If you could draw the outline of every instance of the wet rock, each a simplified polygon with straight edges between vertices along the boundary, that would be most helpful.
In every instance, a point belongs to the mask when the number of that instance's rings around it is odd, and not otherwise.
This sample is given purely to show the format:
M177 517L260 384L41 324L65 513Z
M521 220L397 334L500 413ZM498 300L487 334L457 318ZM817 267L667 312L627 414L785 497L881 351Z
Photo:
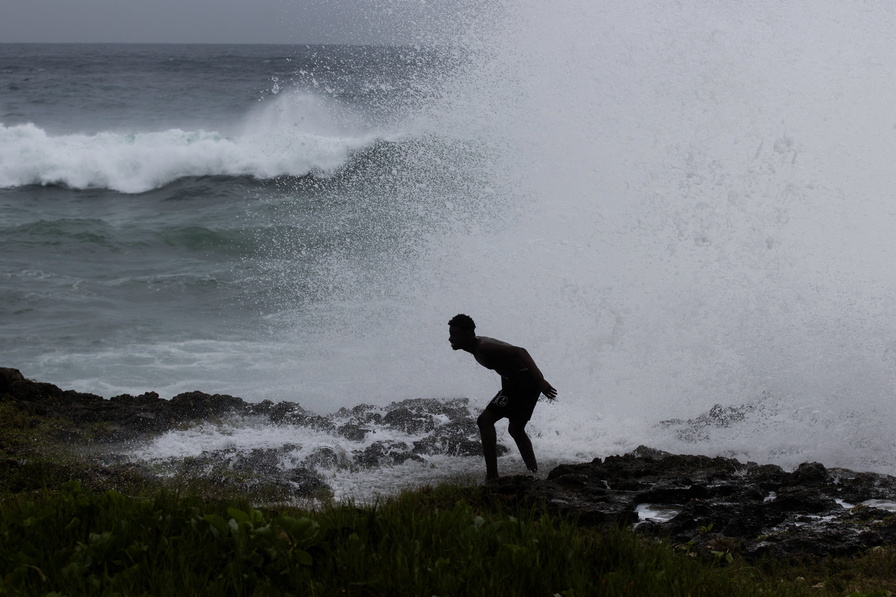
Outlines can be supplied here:
M106 399L96 395L63 390L53 385L29 380L16 369L0 368L0 397L23 411L44 417L64 419L70 423L52 431L60 441L82 442L86 439L103 442L105 446L125 445L173 430L207 421L222 422L251 418L265 420L274 425L289 425L327 434L345 441L343 448L318 448L299 462L286 454L290 447L239 454L232 450L221 450L166 463L154 462L182 476L213 477L224 486L256 486L264 478L274 485L288 483L303 487L316 487L315 469L355 466L387 466L411 461L422 462L430 455L479 456L481 451L478 433L466 399L414 399L395 402L385 407L362 404L327 415L314 414L295 402L282 401L276 404L268 400L253 405L233 396L195 392L182 393L169 400L162 399L155 391L135 396L125 394ZM376 430L408 436L407 440L386 439L352 450L351 444L362 444ZM94 456L101 460L110 460L109 448ZM498 446L499 454L506 453L507 447ZM299 475L301 483L291 476Z
M357 442L363 441L370 430L356 423L347 423L337 428L337 433L343 437L352 441Z
M246 413L246 404L242 399L227 395L210 395L197 391L193 392L185 393L174 396L169 402L171 410L177 415L188 420L205 419L230 415L234 413ZM158 401L158 394L154 396Z
M555 467L544 480L523 476L503 478L487 487L494 500L540 506L576 518L582 525L630 525L638 532L666 538L686 549L707 553L723 545L750 557L770 555L775 557L849 555L874 546L896 543L896 479L885 475L828 468L819 463L803 463L795 471L722 457L672 454L643 446L628 454ZM92 453L80 444L85 437L94 441L132 441L204 421L251 417L277 425L292 425L330 434L334 447L319 446L306 454L297 443L243 452L231 448L145 466L112 455L106 443L97 451L94 475L106 485L135 476L156 476L160 467L187 478L200 478L259 495L312 496L328 490L321 470L352 466L374 467L426 461L432 455L481 457L479 434L467 400L408 399L382 407L361 405L326 416L313 413L292 402L247 404L237 397L188 392L166 401L153 392L104 398L95 395L62 390L54 385L27 380L17 369L0 368L0 399L27 413L71 422L49 432L64 442L68 433L86 459ZM691 437L737 422L743 411L719 407L694 420L665 422L678 427L681 434ZM21 461L8 457L0 463L0 474L20 474ZM365 445L377 431L385 437ZM302 432L297 429L296 441L301 442ZM90 427L90 434L74 433ZM499 455L509 450L499 445Z
M299 405L291 402L283 402L266 406L266 412L270 421L277 424L294 422L298 420L303 420L308 414L306 410Z
M642 447L632 453L595 460L589 463L561 465L551 471L545 481L517 476L502 480L491 489L495 495L537 505L577 518L582 524L605 525L631 525L639 532L668 538L677 544L706 554L720 545L735 546L747 557L770 555L775 557L847 555L896 540L896 502L896 477L826 468L819 463L806 463L789 473L774 465L760 465L719 457L670 454ZM655 510L672 514L665 518L644 519L641 513ZM885 505L889 510L862 504Z
M263 416L272 419L271 414L275 406L271 400L266 399L260 402L248 405L245 413L250 416Z
M694 443L707 440L710 436L711 429L726 428L735 423L743 421L750 412L754 410L755 406L730 406L724 407L716 403L708 412L690 420L673 419L661 421L660 425L676 429L678 438L689 443Z
M107 400L97 395L63 390L51 384L35 382L27 379L18 370L0 367L0 395L11 399L17 408L33 414L64 419L80 425L107 424L97 432L102 435L96 439L111 441L123 441L150 433L162 433L182 424L210 418L244 413L247 405L241 399L222 395L210 395L199 392L184 393L169 400L162 399L154 391L137 396L119 395Z
M286 488L287 494L296 497L306 497L312 495L322 489L328 487L319 473L310 468L290 462L290 453L299 447L291 444L286 445L273 449L253 449L247 453L235 452L229 462L229 466L231 470L242 474L244 479L253 479L246 484L250 490L255 486L262 487L271 485Z
M639 520L631 492L609 490L603 481L588 475L569 474L550 482L537 480L533 477L521 475L502 477L488 485L489 493L508 503L519 501L527 505L535 505L573 518L580 524L590 526L610 527L631 525Z
M478 456L483 455L478 429L474 421L469 416L465 419L453 420L437 428L433 432L414 442L413 453L424 455ZM506 454L508 450L505 445L499 444L496 449L499 456Z
M229 450L230 455L228 462L231 469L244 472L267 476L280 474L282 470L289 468L290 453L299 447L290 443L276 448L256 448L246 452L233 450Z
M356 451L354 460L356 464L366 467L376 467L380 466L402 464L410 460L424 463L424 459L418 455L413 453L410 446L404 442L388 440L386 441L378 441L372 444L365 449Z
M825 467L818 463L803 463L791 474L786 477L784 485L809 486L817 486L824 485L829 479L828 473Z
M314 469L320 468L326 469L346 468L352 466L352 461L344 451L339 451L330 447L320 447L311 452L304 460L304 465Z
M289 470L284 478L292 485L295 495L308 497L312 497L321 492L327 492L331 490L329 486L318 472L312 469L304 467L300 467Z
M170 460L166 463L157 463L157 466L167 467L177 476L184 479L206 479L218 487L257 495L264 499L285 499L313 496L318 492L330 490L320 474L311 468L291 462L291 454L299 446L288 444L274 449L255 449L245 452L230 448L204 452L199 456Z
M267 414L270 422L282 425L292 425L300 427L307 427L318 431L329 432L333 432L337 426L330 419L306 410L300 405L296 403L283 401L272 406L267 409Z

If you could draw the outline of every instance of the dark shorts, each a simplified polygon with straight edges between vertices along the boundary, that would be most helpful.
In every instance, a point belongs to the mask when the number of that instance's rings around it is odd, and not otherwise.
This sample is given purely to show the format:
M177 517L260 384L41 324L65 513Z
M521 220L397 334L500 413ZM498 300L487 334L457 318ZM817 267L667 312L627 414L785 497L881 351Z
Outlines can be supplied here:
M528 422L532 416L540 391L538 384L533 375L526 370L513 377L509 378L502 377L502 389L487 405L486 410L498 415L498 420L505 417L512 421Z

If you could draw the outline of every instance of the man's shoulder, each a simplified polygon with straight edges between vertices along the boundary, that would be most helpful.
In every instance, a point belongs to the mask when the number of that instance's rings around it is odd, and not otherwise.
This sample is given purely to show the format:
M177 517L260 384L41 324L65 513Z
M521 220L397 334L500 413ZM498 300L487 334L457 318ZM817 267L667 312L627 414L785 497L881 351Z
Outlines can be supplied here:
M508 347L512 346L511 344L494 338L482 336L477 336L478 344L478 348L482 349L482 347L486 349L496 347Z
M508 345L509 343L490 337L482 336L477 336L477 339L482 343L491 343L504 345Z

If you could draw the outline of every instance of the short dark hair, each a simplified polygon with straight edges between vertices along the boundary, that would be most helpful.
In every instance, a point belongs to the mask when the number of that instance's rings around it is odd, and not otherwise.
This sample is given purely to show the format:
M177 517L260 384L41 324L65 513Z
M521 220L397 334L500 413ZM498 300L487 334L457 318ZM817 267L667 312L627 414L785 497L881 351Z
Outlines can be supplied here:
M449 326L452 326L465 329L475 330L475 323L471 317L465 314L458 314L452 318L449 322Z

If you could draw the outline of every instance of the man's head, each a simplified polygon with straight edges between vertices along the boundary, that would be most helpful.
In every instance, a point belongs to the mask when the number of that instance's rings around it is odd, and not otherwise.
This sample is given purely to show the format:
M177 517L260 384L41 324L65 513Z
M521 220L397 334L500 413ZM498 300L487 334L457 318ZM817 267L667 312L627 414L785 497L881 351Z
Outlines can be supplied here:
M468 350L475 345L475 324L473 320L470 316L463 314L458 314L449 321L449 342L454 350L466 349Z

